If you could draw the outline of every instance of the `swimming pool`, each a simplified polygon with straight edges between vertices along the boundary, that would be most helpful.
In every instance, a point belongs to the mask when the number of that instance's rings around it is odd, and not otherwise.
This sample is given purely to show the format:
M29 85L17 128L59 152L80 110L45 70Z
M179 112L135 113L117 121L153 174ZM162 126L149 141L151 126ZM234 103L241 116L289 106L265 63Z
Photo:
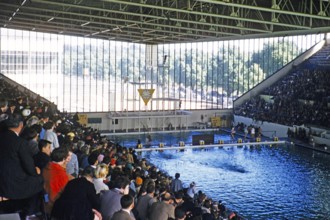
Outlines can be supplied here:
M197 182L197 187L215 200L222 200L228 208L234 210L249 219L330 219L330 171L329 167L330 155L325 154L290 145L280 145L282 146L242 147L228 147L212 149L206 151L196 150L187 150L183 152L172 151L156 152L145 152L141 155L162 170L173 176L177 172L181 173L181 178L186 185L193 181ZM191 135L196 133L186 133L173 135L167 134L152 135L153 142L164 142L168 145L176 144L180 141L191 142ZM143 142L145 136L128 136L124 138L126 144L135 144L139 137ZM230 141L230 136L216 133L214 138Z

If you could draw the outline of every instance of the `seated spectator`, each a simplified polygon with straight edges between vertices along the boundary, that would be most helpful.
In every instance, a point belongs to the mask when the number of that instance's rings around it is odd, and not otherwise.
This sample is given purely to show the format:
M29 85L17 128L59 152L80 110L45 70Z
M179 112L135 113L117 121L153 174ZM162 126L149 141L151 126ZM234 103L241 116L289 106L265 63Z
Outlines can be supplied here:
M87 167L82 173L82 177L72 180L68 183L58 199L55 201L51 216L59 220L94 220L96 215L100 220L101 216L98 210L100 210L100 203L99 198L96 194L94 186L92 182L93 178L93 170L91 167Z

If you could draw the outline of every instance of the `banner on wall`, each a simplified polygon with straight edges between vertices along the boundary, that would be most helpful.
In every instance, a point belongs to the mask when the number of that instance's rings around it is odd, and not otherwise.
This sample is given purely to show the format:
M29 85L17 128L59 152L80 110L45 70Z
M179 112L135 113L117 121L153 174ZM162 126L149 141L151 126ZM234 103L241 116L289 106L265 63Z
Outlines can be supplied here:
M81 125L86 126L88 121L88 117L87 114L78 114L79 121L78 121Z
M211 126L214 127L220 127L221 125L221 121L220 117L211 117Z
M156 89L138 89L138 91L146 106L150 100L151 99L153 94L155 90Z

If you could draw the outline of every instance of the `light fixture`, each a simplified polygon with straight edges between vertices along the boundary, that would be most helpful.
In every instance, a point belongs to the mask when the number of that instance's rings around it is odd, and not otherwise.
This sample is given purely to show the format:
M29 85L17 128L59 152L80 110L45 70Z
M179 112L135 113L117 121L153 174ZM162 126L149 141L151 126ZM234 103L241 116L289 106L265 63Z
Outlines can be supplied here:
M277 23L280 21L275 17L274 18L273 17L271 21Z
M202 17L199 21L199 22L206 23L206 19Z
M279 5L275 3L276 4L274 4L270 7L273 9L280 10L280 9Z
M192 30L188 30L187 33L188 34L193 34Z
M182 27L181 22L177 22L175 26L178 27Z
M87 22L82 24L80 25L83 26L90 24L90 22Z
M146 31L142 33L144 34L149 34L157 31L155 30L149 30L151 31Z
M159 25L158 27L157 25L156 30L162 30L162 29Z
M102 31L100 32L103 33L110 31L110 29L107 29Z
M230 15L232 17L238 17L238 16L237 12L233 11Z
M47 22L49 22L53 20L55 18L53 17L47 20Z
M216 31L214 27L212 25L209 29L209 31Z
M239 21L236 26L239 27L244 27L242 23L242 22Z
M325 11L320 11L320 13L319 11L317 15L322 16L326 16L326 15Z
M96 32L94 33L90 34L93 36L99 34L101 32Z

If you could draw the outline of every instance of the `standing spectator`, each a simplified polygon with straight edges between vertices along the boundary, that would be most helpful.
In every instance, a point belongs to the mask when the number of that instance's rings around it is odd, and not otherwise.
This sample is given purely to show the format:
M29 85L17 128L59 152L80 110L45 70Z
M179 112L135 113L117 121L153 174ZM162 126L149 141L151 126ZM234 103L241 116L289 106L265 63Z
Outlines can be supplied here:
M39 136L41 140L42 139L46 139L44 137L46 130L43 128L44 124L48 122L49 120L49 115L47 114L43 114L40 119L39 123L42 127L42 129Z
M105 219L111 219L114 213L122 209L120 202L121 197L124 195L128 195L129 191L129 186L130 182L128 178L123 176L119 176L115 179L114 184L114 188L110 190L106 191L101 191L101 196L100 194L101 202L101 208L102 218Z
M109 188L104 182L107 176L109 171L109 167L105 164L98 164L94 172L95 176L93 180L94 186L97 194L98 194L103 190L109 190Z
M175 175L175 179L173 180L172 181L171 186L172 192L176 192L181 190L183 189L182 185L182 181L178 178L180 178L180 173L176 173Z
M51 142L43 139L38 142L38 146L39 152L35 155L33 157L35 165L36 166L42 171L47 165L51 160L50 156L51 154Z
M175 220L182 220L186 219L186 214L182 208L178 207L176 207L175 210Z
M234 140L235 140L235 136L236 132L234 125L231 130L231 139Z
M175 211L175 207L171 204L173 204L173 198L170 193L166 193L162 195L162 200L158 202L152 204L150 211L149 218L149 220L167 220L170 218L175 218L174 211Z
M254 140L255 138L255 129L253 125L251 128L251 139Z
M130 195L125 195L121 197L120 203L122 208L121 210L116 212L111 219L112 220L135 220L135 218L131 211L134 207L134 198Z
M7 213L19 211L22 211L22 217L24 220L24 216L33 214L38 211L36 205L43 187L43 181L42 176L38 175L38 171L40 174L40 170L35 168L32 156L28 151L27 144L25 140L18 136L23 127L23 120L21 116L17 114L13 114L3 122L7 130L0 133L0 195L2 199L1 206L1 212Z
M70 142L67 146L69 153L70 157L67 159L70 159L67 164L66 168L66 172L76 178L77 177L78 177L79 172L79 168L78 159L75 153L73 153L72 146L73 146Z
M52 141L51 147L53 152L54 149L59 147L59 143L58 140L57 135L54 131L55 125L52 121L47 121L43 126L44 129L46 130L43 139L50 141L51 143Z
M138 211L139 217L142 220L147 220L148 213L150 210L150 208L155 201L156 203L156 199L154 198L155 188L154 184L149 184L147 187L146 192L147 190L147 194L143 195L140 197L139 197L137 202L136 209Z
M10 101L8 105L8 108L6 112L8 115L11 115L15 113L19 114L20 111L16 108L16 103L14 101Z
M195 182L192 182L187 190L187 195L192 199L194 199L196 192L196 186Z
M50 213L50 212L55 201L59 196L61 192L64 188L70 179L74 178L66 173L67 158L69 157L69 152L67 148L60 147L62 148L57 148L52 152L51 157L52 161L47 165L43 171L43 175L45 183L44 186L45 190L48 195L49 201L47 204L47 209L46 211Z
M244 126L244 142L246 140L248 133L248 128L245 124Z
M33 156L37 154L39 152L38 145L38 133L34 128L30 127L26 127L22 132L20 136L26 140L28 141L28 149L29 153Z
M8 108L8 101L7 101L3 99L1 100L0 101L0 115L1 115L6 113Z
M91 167L87 167L83 172L81 177L70 181L65 188L63 192L60 196L55 202L52 212L51 216L59 220L94 220L96 215L99 219L101 215L98 211L100 207L100 203L99 198L96 194L94 186L92 182L93 178L93 170Z

